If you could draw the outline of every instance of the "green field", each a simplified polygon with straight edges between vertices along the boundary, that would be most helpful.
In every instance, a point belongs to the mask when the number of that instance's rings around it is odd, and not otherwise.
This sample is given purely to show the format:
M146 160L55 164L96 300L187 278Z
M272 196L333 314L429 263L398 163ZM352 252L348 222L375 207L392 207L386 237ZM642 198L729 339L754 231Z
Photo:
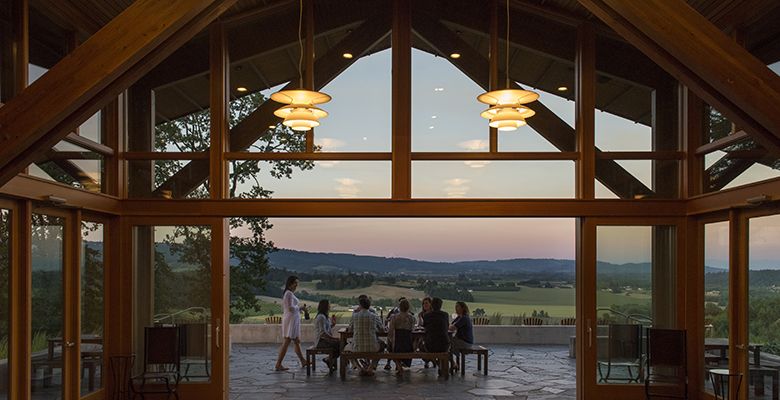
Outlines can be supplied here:
M542 288L522 286L520 291L476 291L472 292L475 301L468 304L472 311L478 308L483 308L488 316L500 312L505 318L524 315L530 316L534 310L538 311L543 310L552 317L573 317L575 313L575 288ZM367 294L376 299L386 298L393 299L403 296L410 298L421 298L425 295L420 291L408 288L386 285L374 285L368 288L345 290L315 290L315 282L301 282L300 289L313 293L319 293L342 297L355 297L361 294ZM623 293L617 294L601 290L597 295L598 305L649 304L651 296L647 293ZM268 310L272 310L278 315L278 299L267 297L261 297L262 302L270 304ZM443 309L450 313L454 312L455 301L445 299ZM261 314L268 315L265 308ZM250 317L256 319L262 317ZM343 307L338 308L343 311Z

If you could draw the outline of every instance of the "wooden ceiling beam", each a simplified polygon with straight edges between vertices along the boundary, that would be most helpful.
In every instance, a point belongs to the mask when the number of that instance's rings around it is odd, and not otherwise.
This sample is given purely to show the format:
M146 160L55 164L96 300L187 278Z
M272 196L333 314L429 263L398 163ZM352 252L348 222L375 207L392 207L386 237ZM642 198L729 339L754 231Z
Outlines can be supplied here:
M314 89L319 90L330 82L384 39L390 32L390 21L389 12L379 11L377 15L369 18L361 25L320 58L316 59L314 69ZM268 125L275 124L280 120L272 114L280 105L275 102L268 100L230 130L230 152L243 151L268 132ZM165 191L171 191L173 198L183 197L204 182L209 176L209 160L193 160L168 179L155 190L153 194L158 195ZM298 86L296 77L289 77L293 81L282 89L292 89ZM341 56L345 52L350 52L355 56L351 59L346 59Z
M618 0L577 0L584 6L689 88L705 101L712 105L753 136L756 141L775 154L780 154L780 115L775 108L780 102L780 78L765 65L682 0L669 0L661 2L629 2Z
M597 37L597 47L596 66L597 72L606 74L651 88L660 86L663 82L669 79L669 75L658 66L650 62L643 63L638 60L646 59L644 54L624 42L616 40L610 36L599 33ZM561 25L562 29L552 29L541 19L522 18L522 10L512 9L512 22L510 33L510 41L515 45L548 55L560 60L571 62L573 69L575 51L576 31L567 24ZM457 8L443 4L424 2L417 6L443 20L460 26L476 34L483 35L488 39L487 9L478 2L469 2ZM498 34L502 39L506 37L505 27L499 23ZM499 21L505 21L505 11L499 9Z
M110 101L194 34L204 28L237 0L138 0L30 86L0 108L0 186L6 183L44 152L51 148L81 123Z
M298 37L297 27L298 23L298 7L285 7L281 10L269 5L259 10L268 10L268 13L258 12L253 17L259 20L267 16L274 18L264 23L238 25L234 24L230 27L226 27L228 34L229 55L231 64L253 57L297 45ZM208 72L208 37L204 35L184 45L164 62L150 72L142 81L144 86L154 88L200 75ZM341 2L333 5L333 17L315 23L315 37L356 23L361 20L355 17L354 6L351 2Z
M439 21L429 15L417 12L413 17L413 29L421 39L427 42L429 46L442 54L449 54L456 49L461 53L461 57L457 59L448 59L452 64L486 91L489 87L489 61L468 45L459 37ZM552 111L538 101L531 104L531 108L536 112L535 116L527 120L528 125L536 131L562 152L576 151L575 138L575 130ZM653 191L613 160L597 159L596 164L596 178L621 198L632 198L638 195L645 196L651 196ZM513 87L520 88L520 85L512 84Z

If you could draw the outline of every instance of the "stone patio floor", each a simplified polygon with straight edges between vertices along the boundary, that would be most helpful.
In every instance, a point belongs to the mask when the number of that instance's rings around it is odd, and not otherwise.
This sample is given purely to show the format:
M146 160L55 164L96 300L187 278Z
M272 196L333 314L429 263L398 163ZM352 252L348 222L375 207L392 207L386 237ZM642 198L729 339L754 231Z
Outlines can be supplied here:
M462 378L459 374L447 380L438 377L436 368L424 369L421 360L414 360L411 369L400 377L382 368L384 360L374 377L360 377L353 371L349 371L345 383L339 379L338 372L328 376L326 367L319 355L317 369L307 378L305 369L301 369L294 353L289 351L285 363L291 370L283 372L273 371L278 345L243 345L235 344L232 348L230 363L230 400L280 399L291 400L369 399L373 400L424 399L488 399L508 397L523 399L575 399L575 360L568 357L568 348L564 346L536 346L488 345L491 350L488 377L476 371L476 356L467 356L466 376Z

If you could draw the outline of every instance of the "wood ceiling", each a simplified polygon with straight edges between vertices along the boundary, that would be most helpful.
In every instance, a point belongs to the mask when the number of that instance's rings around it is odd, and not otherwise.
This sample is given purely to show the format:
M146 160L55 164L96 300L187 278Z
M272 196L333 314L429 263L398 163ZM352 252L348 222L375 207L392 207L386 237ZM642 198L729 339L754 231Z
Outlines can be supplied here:
M596 25L599 36L597 50L610 57L597 57L597 108L642 124L650 125L650 93L655 85L671 78L637 50L625 43L579 4L577 0L512 0L512 40L510 74L517 82L571 99L574 91L558 92L559 85L573 88L575 24L585 19ZM253 91L284 84L297 76L297 0L240 0L222 18L228 22L232 80ZM55 2L44 0L31 0L31 58L33 62L51 62L64 54L63 32L76 32L77 40L84 40L130 4L132 0L62 0ZM171 56L143 80L155 91L158 121L162 122L208 107L208 84L205 78L208 66L207 39L202 35ZM688 4L726 31L739 27L745 46L767 64L780 59L780 26L776 22L780 16L780 2L772 0L688 0ZM389 12L389 2L380 0L353 1L335 0L315 0L316 28L315 51L318 56L324 54L368 17L377 12ZM415 12L425 12L438 19L481 54L487 55L488 37L488 11L482 2L463 0L427 0L414 3ZM441 56L419 37L414 37L414 46L420 50ZM387 38L368 53L386 50L391 44ZM242 94L235 91L237 84L230 90L234 97Z

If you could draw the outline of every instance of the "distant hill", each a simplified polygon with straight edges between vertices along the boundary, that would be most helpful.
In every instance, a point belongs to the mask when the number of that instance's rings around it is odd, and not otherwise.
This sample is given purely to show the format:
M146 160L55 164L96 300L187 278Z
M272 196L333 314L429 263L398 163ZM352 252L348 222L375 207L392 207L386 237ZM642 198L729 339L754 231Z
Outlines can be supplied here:
M368 272L376 274L399 274L403 273L418 275L432 274L441 275L455 275L461 273L480 273L538 275L557 275L568 278L573 278L575 273L575 260L522 258L499 260L482 260L451 262L434 262L417 260L406 258L370 256L340 253L329 253L309 252L287 249L280 249L268 256L272 267L300 272L330 272L335 273L358 272ZM598 267L599 273L610 274L643 275L649 274L651 266L647 263L616 264L605 262L599 262Z

